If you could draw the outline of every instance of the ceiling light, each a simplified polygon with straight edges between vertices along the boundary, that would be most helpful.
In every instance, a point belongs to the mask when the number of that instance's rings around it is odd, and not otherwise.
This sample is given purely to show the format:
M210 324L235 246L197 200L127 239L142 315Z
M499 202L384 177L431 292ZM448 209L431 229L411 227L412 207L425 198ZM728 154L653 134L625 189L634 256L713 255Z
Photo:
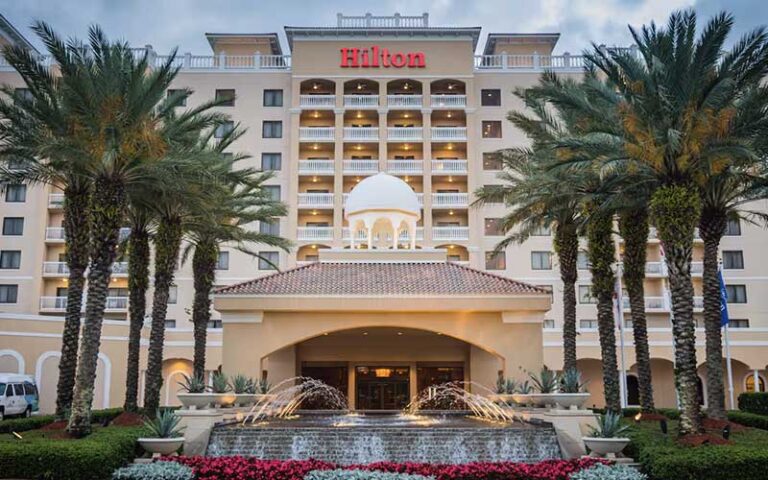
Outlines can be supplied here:
M319 89L319 85L316 83L312 85L312 89L315 90Z
M454 211L452 210L450 210L449 213L449 215L454 215Z
M360 83L358 83L357 86L357 90L361 90L363 89L363 85Z
M363 332L363 335L366 336L368 335L368 332Z
M399 336L402 336L403 334L403 332L397 332L398 337Z

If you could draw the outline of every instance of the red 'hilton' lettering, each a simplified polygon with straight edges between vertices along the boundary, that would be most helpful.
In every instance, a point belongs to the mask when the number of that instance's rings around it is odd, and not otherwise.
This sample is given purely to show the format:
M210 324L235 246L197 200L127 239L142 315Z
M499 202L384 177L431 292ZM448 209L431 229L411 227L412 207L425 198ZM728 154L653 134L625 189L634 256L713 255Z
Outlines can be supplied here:
M425 68L426 64L424 52L397 52L391 53L389 49L378 46L372 46L369 48L340 48L341 60L340 66L343 68L376 68L380 67L387 68Z

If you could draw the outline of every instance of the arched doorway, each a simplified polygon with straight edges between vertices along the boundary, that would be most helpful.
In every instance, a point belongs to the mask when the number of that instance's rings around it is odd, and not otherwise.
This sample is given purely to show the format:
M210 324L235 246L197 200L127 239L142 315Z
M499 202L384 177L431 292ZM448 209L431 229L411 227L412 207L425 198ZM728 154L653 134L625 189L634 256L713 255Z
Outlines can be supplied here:
M627 402L628 406L636 406L640 405L639 384L637 376L632 374L627 374L626 378L627 392Z

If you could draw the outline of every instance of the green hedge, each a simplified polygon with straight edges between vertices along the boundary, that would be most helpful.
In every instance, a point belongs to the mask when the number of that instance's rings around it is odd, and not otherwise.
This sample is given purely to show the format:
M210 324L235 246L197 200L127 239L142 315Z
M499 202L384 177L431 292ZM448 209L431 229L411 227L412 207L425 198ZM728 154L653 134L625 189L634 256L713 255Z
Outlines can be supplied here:
M53 415L42 415L26 418L11 418L0 422L0 434L15 432L19 433L40 428L54 422L57 418ZM96 410L92 411L92 423L101 424L112 420L123 412L122 408L110 408L112 409Z
M737 411L729 411L727 414L730 421L746 426L764 430L768 430L768 415L761 415L747 412Z
M755 414L768 415L768 393L764 392L759 393L743 393L738 396L738 406L739 410Z
M143 429L135 427L96 427L91 435L79 440L55 438L62 432L50 432L36 431L24 433L22 440L9 435L0 436L0 474L4 478L43 478L47 480L67 480L71 479L94 480L110 479L112 472L135 458L137 451L136 439L141 436Z
M657 408L656 412L666 417L671 420L678 420L680 416L680 412L678 409L668 408ZM634 407L622 409L622 415L625 417L633 417L640 413L642 409ZM605 409L591 409L596 413L602 414L605 413Z

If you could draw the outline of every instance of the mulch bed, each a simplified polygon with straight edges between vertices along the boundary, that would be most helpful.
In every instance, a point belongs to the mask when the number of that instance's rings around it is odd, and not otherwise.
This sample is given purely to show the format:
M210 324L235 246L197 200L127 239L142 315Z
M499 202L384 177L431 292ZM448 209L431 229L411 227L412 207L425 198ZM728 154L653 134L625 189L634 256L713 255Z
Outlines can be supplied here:
M129 412L124 412L119 415L113 420L112 419L111 425L120 426L142 426L144 423L144 417L138 414Z
M706 430L715 430L721 432L726 426L730 426L731 432L741 432L745 431L748 427L726 420L722 420L710 418L704 418L702 424L703 428Z
M65 420L59 420L41 427L40 430L47 431L56 431L65 430L68 424L69 423Z
M722 436L718 436L710 434L698 434L694 435L686 435L677 440L680 445L687 446L696 447L704 445L729 445L734 443L729 440L725 440Z

